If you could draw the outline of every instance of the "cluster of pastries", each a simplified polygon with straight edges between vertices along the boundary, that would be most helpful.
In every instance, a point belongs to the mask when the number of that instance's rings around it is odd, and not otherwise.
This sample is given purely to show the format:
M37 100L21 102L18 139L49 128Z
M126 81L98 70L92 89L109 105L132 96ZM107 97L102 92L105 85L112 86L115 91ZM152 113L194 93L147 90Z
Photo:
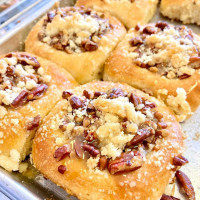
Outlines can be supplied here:
M195 191L189 178L179 168L189 162L183 155L184 150L184 138L179 122L183 121L195 111L199 104L198 99L200 95L199 81L200 75L200 37L185 26L174 26L164 22L158 22L154 24L146 24L153 17L159 0L78 0L75 7L58 8L47 13L32 29L25 42L25 50L30 53L21 52L9 53L0 57L0 166L9 171L22 171L23 165L22 161L32 152L32 163L44 176L63 188L70 194L84 200L178 200L177 198L164 194L166 186L176 177L189 200L195 200Z

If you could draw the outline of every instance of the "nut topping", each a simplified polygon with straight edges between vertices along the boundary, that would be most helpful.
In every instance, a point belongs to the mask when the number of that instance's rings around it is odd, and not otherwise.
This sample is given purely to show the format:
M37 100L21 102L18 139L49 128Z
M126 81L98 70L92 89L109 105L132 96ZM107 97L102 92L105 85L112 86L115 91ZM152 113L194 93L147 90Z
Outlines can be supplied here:
M82 107L83 105L81 101L78 97L74 96L72 97L71 97L69 101L73 109L77 109Z
M136 152L130 151L132 152L122 153L120 157L119 157L114 160L110 160L108 164L108 169L111 174L122 173L127 172L134 171L138 169L142 166L143 159L140 153L135 151Z
M66 170L66 166L62 165L61 164L58 168L58 172L62 174L64 174Z
M163 194L160 200L181 200L172 196L170 196Z
M56 150L54 154L54 159L55 157L58 161L62 160L68 156L69 158L71 151L71 150L69 146L70 145L65 145L61 147L60 147L57 149Z
M69 91L63 91L62 96L63 99L68 99L71 95L72 97L73 93Z
M186 158L181 155L177 156L176 155L173 159L173 164L176 166L182 166L189 162Z
M91 145L86 144L85 143L82 147L84 151L90 152L88 153L93 156L94 157L95 157L100 154L100 151L95 147Z
M20 106L26 103L27 99L28 92L26 91L22 91L14 100L11 104L11 106L15 108Z
M99 169L102 171L106 169L108 162L108 160L106 156L101 156L99 162Z
M30 100L34 100L41 96L42 94L43 96L43 93L47 90L48 86L46 84L42 84L40 85L31 91L28 95L27 99Z
M83 159L84 157L84 151L82 147L83 146L83 142L84 138L81 136L77 136L75 139L74 146L76 154L78 157Z
M189 200L195 200L195 192L191 182L187 175L182 172L183 171L178 170L175 175L183 190L186 194L188 196Z
M30 122L27 124L27 130L30 130L28 131L33 130L37 128L38 128L38 127L40 123L41 118L40 115L38 115L32 119L34 120Z

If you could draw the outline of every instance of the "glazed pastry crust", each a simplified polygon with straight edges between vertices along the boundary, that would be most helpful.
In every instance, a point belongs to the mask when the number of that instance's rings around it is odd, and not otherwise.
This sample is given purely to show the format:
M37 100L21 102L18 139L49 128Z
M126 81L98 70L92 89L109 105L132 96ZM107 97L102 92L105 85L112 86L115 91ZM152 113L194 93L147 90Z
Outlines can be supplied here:
M37 35L41 31L43 23L44 18L39 21L33 28L29 34L27 38L25 43L26 51L33 53L54 62L65 69L72 74L72 75L78 82L82 84L96 79L97 80L102 77L103 66L109 54L123 37L125 35L126 31L124 27L116 18L112 17L108 14L105 16L110 20L110 24L114 27L104 35L101 39L98 45L100 45L96 51L80 53L76 53L68 54L63 51L57 50L45 43L39 41Z
M55 64L39 57L37 57L38 62L39 62L41 67L43 67L45 74L51 76L51 80L48 84L48 88L44 95L38 99L33 101L30 101L24 105L17 108L7 108L7 113L4 117L0 119L0 132L4 133L0 140L1 140L0 149L1 152L0 157L0 165L4 168L9 171L15 171L19 170L19 166L20 162L24 160L26 156L30 153L31 143L32 145L32 139L36 131L35 130L29 131L26 130L27 124L29 122L35 117L40 114L42 122L44 116L46 116L53 106L58 102L61 97L62 91L65 89L71 88L78 85L71 75L64 70L62 68L58 70L59 67ZM23 55L33 56L32 54L24 53L23 51ZM0 56L1 58L5 56Z
M150 21L154 14L155 14L156 8L157 8L158 0L144 0L136 1L132 3L128 0L116 0L118 1L112 0L78 0L76 4L78 6L84 6L92 8L99 11L109 12L112 15L118 18L128 29L134 27L138 24L144 24Z
M192 110L192 112L196 110L199 105L200 91L200 82L199 84L200 75L199 70L195 70L194 74L188 78L184 79L169 79L164 76L162 76L157 73L153 73L145 68L141 68L134 63L132 57L127 56L126 51L129 47L129 42L136 32L134 29L131 29L122 42L119 43L119 44L107 60L105 64L104 72L103 76L103 80L107 81L122 82L126 83L134 87L145 91L150 93L154 96L161 99L166 102L169 96L177 97L177 88L182 88L185 90L187 97L186 99L180 99L180 105L179 109L183 109L183 116L178 116L179 121L183 121L186 115L190 115ZM184 107L188 109L188 106L190 111L184 111ZM173 106L172 110L175 108Z
M63 133L60 129L54 130L51 126L55 120L55 116L62 117L65 113L61 111L66 107L66 100L62 100L57 104L49 115L45 119L42 125L38 131L34 140L32 153L34 165L44 176L63 188L70 194L76 196L81 200L101 200L105 199L110 200L119 200L123 199L130 200L143 200L147 199L152 200L159 200L163 193L167 184L168 184L174 173L172 169L169 167L174 155L178 154L181 150L183 146L183 138L182 138L180 126L173 115L164 104L152 97L127 85L108 82L91 82L75 89L71 91L76 95L82 95L83 90L92 91L106 91L112 88L120 88L127 92L132 92L137 95L144 97L151 101L156 103L158 111L164 114L164 121L170 124L167 129L169 130L169 136L160 141L157 147L159 149L148 154L147 160L140 169L129 173L125 176L121 175L111 175L107 170L96 172L88 169L85 161L72 156L61 161L57 162L53 156L57 147L66 144L66 140ZM58 166L66 163L67 170L64 174L58 173ZM156 163L161 155L163 161L160 168ZM58 140L60 144L56 144Z
M180 20L181 21L186 24L193 23L200 25L200 14L199 16L200 10L200 1L198 0L192 0L194 1L188 0L162 0L161 3L160 10L163 15L172 19Z

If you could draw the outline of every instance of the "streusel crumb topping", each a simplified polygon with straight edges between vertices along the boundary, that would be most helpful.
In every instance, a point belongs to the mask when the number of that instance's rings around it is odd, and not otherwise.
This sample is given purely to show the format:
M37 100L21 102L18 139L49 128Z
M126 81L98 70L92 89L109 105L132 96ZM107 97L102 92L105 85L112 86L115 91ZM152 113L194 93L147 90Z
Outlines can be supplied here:
M45 91L46 91L48 87L48 83L52 77L44 74L44 69L40 65L37 58L21 53L9 53L4 58L0 59L0 109L2 112L6 112L5 109L6 107L10 106L15 108L24 104L29 101L32 101L42 96Z
M153 73L157 73L170 79L184 79L188 78L194 74L196 69L197 71L200 67L200 38L192 32L192 30L184 26L172 26L165 22L158 22L154 25L148 25L142 28L141 29L138 25L135 29L136 33L134 37L130 41L130 52L135 64L142 68L146 68Z
M94 51L98 49L98 44L101 39L101 37L107 33L111 27L110 26L109 21L104 14L94 11L88 8L71 7L67 9L57 9L56 11L52 11L48 13L46 18L43 24L43 29L38 35L39 40L50 45L55 49L64 51L70 54L73 53L79 53L89 51Z
M67 144L57 149L54 156L56 159L60 160L70 155L72 148L79 159L87 159L87 164L90 169L98 168L100 170L104 170L107 168L111 174L115 174L121 172L133 171L140 168L144 160L145 155L144 151L152 149L155 145L158 138L168 137L167 124L164 122L162 113L156 111L156 104L132 93L128 93L118 88L114 88L106 92L91 92L84 90L82 96L77 96L69 91L63 92L63 98L67 100L68 104L67 113L63 119L58 119L59 127L67 138L74 145Z

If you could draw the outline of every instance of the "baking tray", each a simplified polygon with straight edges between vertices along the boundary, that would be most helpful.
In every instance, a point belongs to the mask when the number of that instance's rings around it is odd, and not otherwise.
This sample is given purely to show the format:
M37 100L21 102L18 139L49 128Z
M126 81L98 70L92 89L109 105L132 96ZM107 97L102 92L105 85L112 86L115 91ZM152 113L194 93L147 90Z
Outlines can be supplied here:
M74 197L70 196L62 189L50 181L45 179L41 174L34 175L34 178L30 178L30 176L23 175L17 172L10 173L0 168L0 191L6 195L9 198L13 200L78 200ZM24 50L24 40L30 30L39 18L45 13L52 7L56 0L46 1L48 0L35 0L35 5L30 8L26 8L27 12L17 18L11 16L10 23L12 23L12 28L1 37L0 35L0 55L11 51ZM190 178L192 182L195 189L196 195L196 200L200 200L200 107L194 114L194 115L185 122L181 124L183 131L187 137L185 143L186 147L186 151L184 155L188 158L190 162L185 166L181 168ZM188 199L179 192L179 187L175 184L169 184L166 190L166 194L174 195L182 200ZM166 18L162 17L158 10L157 13L151 21L151 22L155 22L159 20L170 21ZM73 0L61 0L59 5L64 6L72 5L76 2ZM188 25L195 33L200 34L200 27L193 25ZM181 22L170 22L177 25L181 25ZM15 21L20 19L20 24Z

